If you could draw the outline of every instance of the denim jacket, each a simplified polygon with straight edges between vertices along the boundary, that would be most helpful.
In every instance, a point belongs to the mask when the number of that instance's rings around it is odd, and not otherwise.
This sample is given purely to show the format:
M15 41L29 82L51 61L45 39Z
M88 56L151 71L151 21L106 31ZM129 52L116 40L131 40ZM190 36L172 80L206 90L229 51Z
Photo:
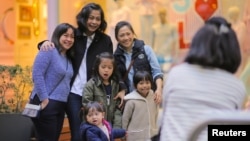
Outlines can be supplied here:
M146 70L150 72L151 73L154 80L161 78L163 79L163 74L162 72L156 56L154 52L150 46L149 45L145 45L143 41L141 40L135 39L133 44L132 53L129 53L127 52L118 44L117 48L114 54L117 64L118 69L120 73L121 78L123 78L124 74L126 74L127 69L132 59L134 59L134 63L130 70L128 74L128 78L124 81L124 83L127 87L128 88L128 92L132 92L130 91L134 90L133 81L133 76L137 70ZM146 56L147 60L148 61L142 61Z

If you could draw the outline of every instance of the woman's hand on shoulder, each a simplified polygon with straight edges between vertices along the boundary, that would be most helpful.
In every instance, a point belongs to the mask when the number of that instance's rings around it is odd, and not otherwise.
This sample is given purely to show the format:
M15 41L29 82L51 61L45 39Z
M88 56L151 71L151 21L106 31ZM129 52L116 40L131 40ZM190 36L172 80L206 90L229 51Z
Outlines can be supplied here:
M47 51L54 48L55 46L53 42L49 41L44 41L41 46L40 49L42 51Z
M163 86L163 79L160 77L156 79L156 85L157 89L155 90L154 95L154 97L155 95L154 100L156 104L161 104L162 100L162 96Z

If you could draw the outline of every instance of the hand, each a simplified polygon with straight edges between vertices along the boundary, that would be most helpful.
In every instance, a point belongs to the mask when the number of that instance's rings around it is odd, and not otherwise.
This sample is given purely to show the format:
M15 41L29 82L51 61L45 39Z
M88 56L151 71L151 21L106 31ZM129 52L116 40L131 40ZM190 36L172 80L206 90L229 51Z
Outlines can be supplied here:
M49 101L49 99L46 99L42 101L41 104L41 108L42 110L48 105Z
M114 100L118 99L118 97L121 101L120 105L118 107L122 109L123 108L123 104L124 100L123 102L125 94L125 90L122 90L119 92L118 93L114 98Z
M49 51L47 50L51 49L55 47L53 42L48 41L44 41L40 48L40 50L45 51Z
M156 104L161 104L162 100L162 90L158 89L156 89L154 96L154 100Z
M244 109L248 111L250 110L250 96L247 100L245 106L244 104Z

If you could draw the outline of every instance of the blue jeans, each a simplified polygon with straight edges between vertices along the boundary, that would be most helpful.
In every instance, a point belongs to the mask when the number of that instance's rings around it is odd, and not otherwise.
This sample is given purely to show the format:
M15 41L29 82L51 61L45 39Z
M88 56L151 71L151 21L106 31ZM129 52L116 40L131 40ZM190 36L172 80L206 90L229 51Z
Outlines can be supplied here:
M66 114L67 114L69 122L71 134L71 141L81 141L80 134L80 129L81 119L79 115L81 107L82 107L82 96L76 95L78 94L70 93L68 99L66 110Z

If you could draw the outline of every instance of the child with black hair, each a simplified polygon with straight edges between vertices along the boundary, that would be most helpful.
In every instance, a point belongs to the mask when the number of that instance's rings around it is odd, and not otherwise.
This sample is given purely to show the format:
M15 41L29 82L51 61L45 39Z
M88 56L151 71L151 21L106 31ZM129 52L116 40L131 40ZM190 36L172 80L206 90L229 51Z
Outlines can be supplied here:
M80 131L81 137L83 141L114 141L115 138L120 138L125 136L126 135L126 131L123 129L112 129L112 128L109 122L104 119L105 112L104 111L103 106L99 103L95 101L94 102L90 102L83 107L81 111L81 114L86 122L83 122L80 127Z
M112 54L108 52L104 52L100 54L97 57L93 66L93 74L91 79L87 82L83 91L82 104L85 105L89 102L92 101L96 101L102 104L106 113L105 115L105 119L111 123L114 128L121 128L122 116L121 110L119 107L120 101L114 99L117 95L119 91L119 80L116 69L116 64L114 59L113 54Z
M152 137L158 133L158 128L157 124L158 114L159 104L154 103L155 95L151 87L152 87L153 80L151 75L146 71L139 71L137 72L136 72L133 78L133 82L136 89L124 97L125 102L125 106L122 118L122 126L128 133L127 137L127 141L144 141L148 140Z

